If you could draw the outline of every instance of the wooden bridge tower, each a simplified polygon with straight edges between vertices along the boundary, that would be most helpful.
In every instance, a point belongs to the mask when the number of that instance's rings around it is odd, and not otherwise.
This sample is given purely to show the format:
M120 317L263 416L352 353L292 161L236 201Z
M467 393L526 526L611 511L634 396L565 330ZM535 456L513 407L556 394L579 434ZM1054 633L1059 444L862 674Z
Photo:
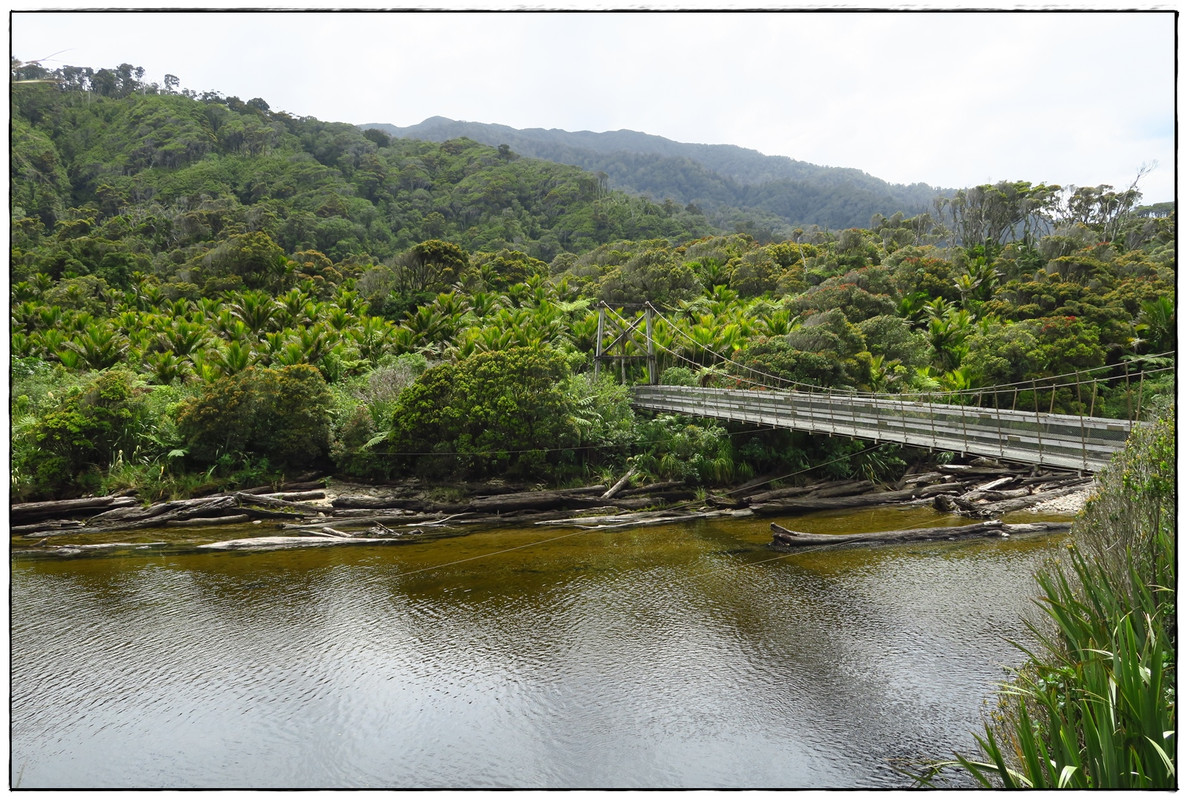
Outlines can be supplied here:
M646 361L649 385L658 385L659 379L653 335L653 322L654 310L650 303L645 304L643 316L637 317L627 325L616 313L612 318L606 314L610 307L603 301L599 306L594 372L596 379L602 365L617 362L620 366L622 381L626 383L626 362L631 361ZM644 354L627 354L629 344L642 350ZM641 342L639 327L644 324ZM607 344L605 339L609 336L614 338Z

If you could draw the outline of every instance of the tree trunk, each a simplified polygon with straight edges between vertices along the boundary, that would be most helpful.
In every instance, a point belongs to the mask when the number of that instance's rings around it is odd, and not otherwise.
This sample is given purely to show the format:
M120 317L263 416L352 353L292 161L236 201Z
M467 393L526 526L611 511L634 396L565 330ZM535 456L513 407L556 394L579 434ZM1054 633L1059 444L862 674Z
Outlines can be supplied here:
M1008 537L1015 534L1045 532L1070 529L1070 523L1049 522L1025 524L1005 524L996 520L962 526L908 529L903 530L842 535L816 534L794 531L772 523L773 547L790 549L804 547L944 540L996 536Z
M588 489L570 490L531 491L492 496L478 497L471 500L467 506L469 510L485 513L506 513L511 511L532 510L549 510L566 507L580 508L603 505L603 501L598 497L591 497ZM605 487L599 487L600 491L605 491Z
M635 467L631 467L611 488L601 495L601 499L606 500L611 498L621 491L631 478L636 474L637 470Z
M789 513L798 513L821 510L853 508L890 503L913 499L916 493L914 489L899 490L845 497L804 498L773 501L766 503L753 504L749 507L756 515L773 515Z
M61 519L79 516L90 516L95 513L109 509L135 506L139 504L135 498L127 497L106 496L93 498L81 498L13 504L10 507L10 522L18 524L51 518Z

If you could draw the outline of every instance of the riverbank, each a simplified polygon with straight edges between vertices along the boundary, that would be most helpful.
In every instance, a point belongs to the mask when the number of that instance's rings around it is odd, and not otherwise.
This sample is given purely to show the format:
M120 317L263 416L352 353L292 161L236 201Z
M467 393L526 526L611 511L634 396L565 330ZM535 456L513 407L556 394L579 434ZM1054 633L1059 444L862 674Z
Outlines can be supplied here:
M543 525L601 528L660 524L708 517L791 516L818 511L897 505L932 505L939 511L979 519L994 519L1017 512L1073 517L1090 497L1093 479L1076 474L1009 466L981 458L966 463L914 468L893 484L877 485L865 480L837 480L781 487L777 476L768 476L728 490L708 490L674 482L631 485L632 473L612 484L554 489L503 483L425 485L414 481L377 485L325 478L147 505L128 495L12 505L10 514L13 553L41 550L67 556L148 542L112 541L111 535L172 529L180 539L187 530L195 547L256 548L315 547L339 544L402 543L506 526Z

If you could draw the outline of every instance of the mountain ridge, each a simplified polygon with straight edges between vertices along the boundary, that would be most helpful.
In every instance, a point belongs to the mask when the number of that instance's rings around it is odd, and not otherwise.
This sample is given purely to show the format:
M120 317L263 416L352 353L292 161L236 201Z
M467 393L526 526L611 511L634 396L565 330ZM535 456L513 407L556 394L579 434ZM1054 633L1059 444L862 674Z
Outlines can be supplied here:
M892 184L855 168L819 166L780 155L772 156L736 145L686 143L627 129L602 132L537 128L517 129L503 124L460 121L437 115L415 125L402 127L386 123L364 123L360 129L374 128L398 138L440 141L464 137L489 146L506 145L518 155L563 163L606 174L610 187L649 197L698 206L725 227L751 219L772 227L774 233L786 233L795 227L815 225L832 229L867 226L875 213L889 216L900 211L909 216L931 209L932 200L948 191L924 184Z

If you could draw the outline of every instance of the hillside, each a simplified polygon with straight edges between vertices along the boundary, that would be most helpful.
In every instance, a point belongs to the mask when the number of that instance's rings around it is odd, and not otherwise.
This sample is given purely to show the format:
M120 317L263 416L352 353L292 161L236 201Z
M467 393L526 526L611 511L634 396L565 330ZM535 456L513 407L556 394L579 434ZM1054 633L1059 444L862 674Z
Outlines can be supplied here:
M562 252L582 252L618 239L685 238L716 232L704 215L608 190L603 180L575 167L525 158L465 139L436 143L391 138L379 132L272 111L263 99L242 100L213 93L166 92L141 84L130 70L84 70L68 67L55 73L62 85L25 84L13 95L10 186L13 210L14 269L20 274L96 273L124 287L133 271L153 271L173 281L198 285L225 276L219 250L234 236L260 232L286 255L316 251L336 263L377 264L427 239L447 239L471 252L513 249L547 261ZM29 66L21 75L41 76L39 68Z
M502 125L457 121L434 116L417 125L402 127L372 122L359 127L381 130L397 138L439 141L462 137L493 146L504 145L523 156L544 159L606 174L611 188L703 209L718 226L727 229L744 228L747 218L769 228L774 235L787 234L792 228L816 225L834 230L868 225L875 214L888 216L900 211L909 216L929 208L941 190L919 183L908 186L891 184L855 169L819 166L731 145L689 144L627 130L597 133L588 131L572 132L554 129L517 129Z

